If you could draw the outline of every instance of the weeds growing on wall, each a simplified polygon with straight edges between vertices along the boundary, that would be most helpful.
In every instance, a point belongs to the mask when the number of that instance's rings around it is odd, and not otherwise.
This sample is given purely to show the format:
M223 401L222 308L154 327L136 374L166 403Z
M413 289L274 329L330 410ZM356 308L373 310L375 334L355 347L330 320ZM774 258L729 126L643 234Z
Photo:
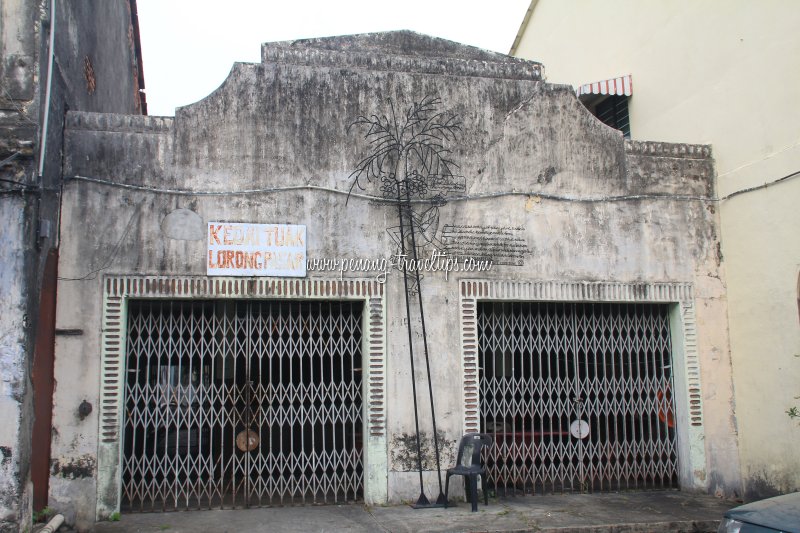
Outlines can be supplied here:
M44 507L43 509L34 512L32 518L34 523L48 522L51 517L54 513L52 509L48 507Z

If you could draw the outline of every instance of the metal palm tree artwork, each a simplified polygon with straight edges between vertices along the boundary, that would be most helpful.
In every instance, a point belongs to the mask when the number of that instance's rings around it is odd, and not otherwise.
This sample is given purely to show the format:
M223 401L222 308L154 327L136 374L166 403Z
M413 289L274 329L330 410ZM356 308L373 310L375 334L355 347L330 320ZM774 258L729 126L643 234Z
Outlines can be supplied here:
M400 257L405 258L409 252L416 267L421 249L429 245L442 247L437 235L439 222L439 208L446 203L441 192L461 188L462 177L457 174L458 166L453 160L448 145L456 141L462 128L458 116L437 110L442 102L433 96L427 96L420 101L411 105L404 114L398 115L392 100L388 101L389 113L383 115L359 116L349 127L362 129L370 150L350 175L351 182L349 193L356 187L364 191L368 185L377 185L383 198L397 205L398 225L387 229L389 236L399 249ZM421 508L444 505L445 500L442 486L438 436L431 378L428 347L419 267L410 272L404 259L397 264L403 273L416 436L417 466L419 471L420 495L414 507ZM413 345L413 329L411 317L411 297L417 294L432 420L435 456L439 486L439 495L435 504L431 504L424 493ZM420 211L414 210L414 205L420 205Z

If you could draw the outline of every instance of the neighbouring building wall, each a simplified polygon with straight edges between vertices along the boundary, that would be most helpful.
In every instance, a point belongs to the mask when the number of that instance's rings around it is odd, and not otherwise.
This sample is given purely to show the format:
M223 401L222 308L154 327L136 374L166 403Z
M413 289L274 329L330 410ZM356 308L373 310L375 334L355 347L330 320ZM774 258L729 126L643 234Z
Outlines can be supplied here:
M0 346L0 417L4 422L0 434L0 524L0 531L18 531L17 523L30 518L29 500L30 492L28 471L30 458L30 434L32 419L32 404L28 363L31 346L29 342L31 331L28 314L27 287L19 283L30 276L25 269L25 256L15 244L22 242L31 242L28 238L30 229L28 222L31 211L27 210L23 198L0 198L0 216L3 222L0 232L0 260L3 266L0 276Z
M800 73L796 67L800 37L794 29L800 24L800 6L793 1L745 2L638 1L626 0L611 2L534 0L531 15L511 53L545 63L549 81L577 85L632 74L634 95L629 99L631 138L708 143L714 147L722 238L722 256L726 279L735 401L731 406L737 424L744 494L748 500L800 489L800 448L796 447L800 426L785 414L800 394L800 322L797 305L800 264L800 179L800 142L797 125L800 120Z
M33 1L9 0L0 3L0 178L0 211L3 223L0 256L0 416L4 423L0 429L0 531L24 530L30 526L32 507L31 461L39 460L44 469L48 469L46 450L38 449L35 457L31 457L35 400L42 406L49 403L49 395L37 396L36 381L32 382L35 338L42 333L39 318L42 275L48 251L55 248L59 214L64 115L66 108L139 114L144 104L140 97L141 71L136 49L135 1L55 1L56 13L52 21L50 0ZM47 102L49 43L51 22L56 23L52 81ZM53 375L51 358L35 368L37 373ZM45 109L49 111L46 143L40 142ZM49 424L44 425L44 436L39 435L37 446L49 439Z
M39 51L38 12L35 2L9 0L0 4L0 177L4 180L0 185L0 267L0 385L0 454L0 531L17 531L20 523L30 522L30 479L29 475L31 432L33 413L29 366L32 355L34 330L31 318L36 292L31 290L38 278L30 267L36 264L35 238L36 194L28 189L35 167L35 145L38 107L35 97Z
M438 111L459 118L458 137L443 139L465 185L452 184L437 212L438 239L445 224L509 232L515 239L505 241L514 259L485 272L426 273L422 281L437 415L447 446L442 466L451 465L453 446L465 429L474 428L467 348L463 343L469 326L461 314L468 279L478 279L503 299L506 286L555 287L553 294L593 300L663 301L674 305L672 326L678 348L692 362L675 369L682 488L734 492L739 482L731 396L725 294L721 274L713 160L708 146L624 141L619 133L598 123L579 103L569 87L541 82L539 65L407 32L264 44L261 64L236 64L222 86L203 101L177 110L175 119L77 112L68 114L57 329L76 333L56 340L56 376L60 383L86 383L86 387L56 389L53 485L57 510L66 510L81 528L119 508L121 399L120 373L124 370L124 298L131 294L141 297L264 298L306 294L307 287L338 286L336 280L370 277L371 273L308 272L305 280L208 278L207 222L220 221L307 225L308 258L386 258L396 251L389 231L398 224L395 207L380 201L380 184L363 182L348 199L354 170L370 148L356 119L373 116L402 117L409 107L433 96ZM414 499L417 493L403 277L393 270L380 290L386 308L374 311L386 326L375 370L383 373L370 400L366 434L376 437L365 453L370 475L364 499L373 503ZM90 417L76 418L74 409L84 400L98 407ZM430 414L426 401L420 401L422 428L430 441ZM428 495L437 496L430 460L425 462ZM424 391L420 341L415 337L419 388Z

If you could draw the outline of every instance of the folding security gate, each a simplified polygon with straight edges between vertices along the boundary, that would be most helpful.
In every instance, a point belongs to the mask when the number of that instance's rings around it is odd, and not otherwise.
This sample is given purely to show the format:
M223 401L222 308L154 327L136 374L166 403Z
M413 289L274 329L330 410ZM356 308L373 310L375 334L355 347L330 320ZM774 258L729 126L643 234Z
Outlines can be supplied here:
M670 335L667 305L652 304L479 302L478 319L481 430L491 434L495 445L487 449L487 477L499 492L546 492L637 489L677 487L677 458L671 368Z
M359 302L211 300L131 300L128 309L127 373L123 423L122 510L159 510L303 503L330 503L363 499L363 432L361 354L363 305Z

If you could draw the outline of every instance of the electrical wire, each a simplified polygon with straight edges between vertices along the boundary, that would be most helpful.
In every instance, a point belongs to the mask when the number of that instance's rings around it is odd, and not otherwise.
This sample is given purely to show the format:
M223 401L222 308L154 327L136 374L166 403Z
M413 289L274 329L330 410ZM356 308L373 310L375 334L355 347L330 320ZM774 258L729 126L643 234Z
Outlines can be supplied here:
M23 153L19 151L18 151L13 154L0 162L0 167L2 167L9 163L15 159Z
M25 183L20 181L2 178L0 178L0 182L8 183L19 186L23 188L30 189L32 188L35 189L39 187L29 185Z
M30 185L20 181L4 178L0 178L0 182L18 186L15 188L0 188L0 194L4 195L14 193L38 192L38 186ZM6 165L14 160L22 154L22 152L18 151L0 162L0 168Z
M776 184L800 176L800 171L796 171L778 179L755 186L737 191L727 195L719 200L724 201L739 195L751 192L758 190L763 189Z
M10 103L15 109L18 112L19 116L32 125L37 126L38 128L39 124L34 121L28 116L27 111L20 106L15 103L15 98L13 98L3 86L0 86L0 90L3 94L7 103Z
M369 200L381 203L394 204L397 200L361 193L354 193L328 187L313 185L304 185L236 190L232 191L219 191L176 189L163 188L119 183L97 178L77 175L67 179L72 180L90 182L108 186L157 194L163 194L183 196L236 196L297 191L321 191ZM650 199L660 199L682 201L692 201L715 202L719 200L712 197L689 195L657 194L642 194L595 197L576 197L556 195L546 193L513 191L461 195L445 198L445 202L457 202L495 198L507 196L519 196L532 197L558 201L582 203L594 203ZM411 204L430 204L442 201L438 199L417 199L411 200Z
M19 193L23 194L28 193L40 193L40 188L35 185L31 185L15 180L0 178L0 182L7 183L18 186L16 187L0 188L0 195L14 194Z
M306 185L264 188L246 189L231 191L192 190L186 189L174 189L125 184L97 178L76 175L70 178L64 178L68 181L74 180L90 182L125 189L160 194L183 196L242 196L246 195L309 190L317 190L345 195L349 192L322 186ZM351 193L350 196L390 203L396 202L396 200L387 200L381 197L365 194Z
M39 192L37 189L25 188L0 188L0 196L4 195L17 194L17 193L22 194L35 192Z
M108 256L100 267L93 270L81 277L74 278L66 277L58 277L57 279L61 281L87 281L96 279L98 273L110 267L116 257L121 246L133 226L135 220L137 222L141 214L141 210L139 205L136 206L136 211L132 214L122 235Z
M459 195L445 198L445 202L458 202L514 196L522 196L556 201L580 203L598 203L643 200L664 200L694 202L721 202L739 195L766 188L784 181L800 176L799 170L775 180L731 193L721 198L708 196L661 193L615 195L598 197L577 197L529 191L505 191ZM398 200L362 193L349 192L329 187L308 184L304 185L247 189L231 191L218 191L162 188L120 183L98 178L77 175L64 180L96 183L102 185L150 193L183 196L237 196L298 191L320 191L368 200L380 203L395 204ZM411 204L431 204L441 201L440 199L412 199Z

